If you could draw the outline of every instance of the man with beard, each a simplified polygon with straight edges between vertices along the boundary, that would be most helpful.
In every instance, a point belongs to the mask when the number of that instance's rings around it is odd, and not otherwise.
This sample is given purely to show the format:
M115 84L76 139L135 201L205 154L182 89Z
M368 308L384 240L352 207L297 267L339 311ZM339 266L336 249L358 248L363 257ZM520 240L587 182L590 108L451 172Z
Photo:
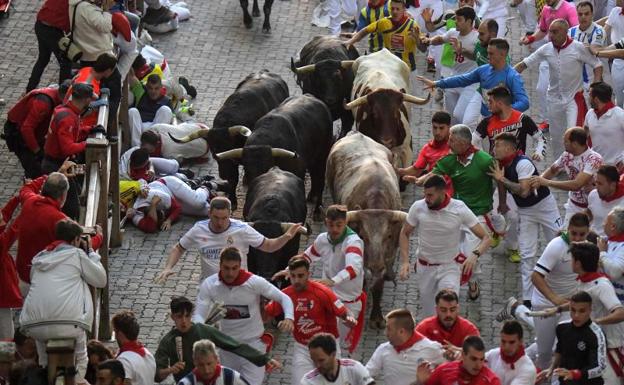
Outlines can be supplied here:
M486 252L490 244L490 238L476 216L464 202L451 198L446 192L446 183L443 177L433 174L424 182L424 199L415 202L410 209L399 236L399 243L401 254L400 279L406 279L409 275L409 238L414 229L417 229L419 242L417 250L419 254L415 268L419 285L419 289L423 314L428 316L434 313L434 296L441 289L449 288L458 293L462 271L467 272L472 270L477 261L477 256ZM460 252L460 243L462 236L462 228L468 228L481 241L472 256L464 261L457 259Z
M624 181L620 181L620 175L616 167L611 165L601 165L597 172L595 179L595 189L590 192L588 196L588 206L586 210L591 219L591 230L595 232L601 237L606 237L604 226L608 213L613 209L619 206L624 208Z

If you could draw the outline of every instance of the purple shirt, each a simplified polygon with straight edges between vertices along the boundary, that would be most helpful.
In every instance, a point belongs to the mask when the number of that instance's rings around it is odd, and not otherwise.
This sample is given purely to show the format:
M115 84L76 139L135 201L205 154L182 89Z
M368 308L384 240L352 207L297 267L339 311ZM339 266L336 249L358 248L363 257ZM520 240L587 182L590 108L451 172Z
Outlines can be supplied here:
M543 32L547 33L550 25L555 19L563 19L567 21L570 27L578 25L578 17L574 3L571 3L565 0L560 0L558 4L553 9L549 6L544 6L540 16L539 25L539 29Z

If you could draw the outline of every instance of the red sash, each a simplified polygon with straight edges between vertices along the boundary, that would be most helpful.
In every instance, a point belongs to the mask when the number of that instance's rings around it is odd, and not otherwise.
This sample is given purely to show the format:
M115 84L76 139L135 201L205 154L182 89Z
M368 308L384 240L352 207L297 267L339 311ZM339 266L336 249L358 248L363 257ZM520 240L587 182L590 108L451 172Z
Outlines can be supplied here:
M353 353L356 349L358 345L362 335L364 326L364 319L367 299L367 295L365 291L362 291L360 295L353 301L345 301L345 303L350 303L361 302L362 304L361 310L358 316L357 321L357 325L349 330L345 339L348 344L349 344L348 349L349 353Z

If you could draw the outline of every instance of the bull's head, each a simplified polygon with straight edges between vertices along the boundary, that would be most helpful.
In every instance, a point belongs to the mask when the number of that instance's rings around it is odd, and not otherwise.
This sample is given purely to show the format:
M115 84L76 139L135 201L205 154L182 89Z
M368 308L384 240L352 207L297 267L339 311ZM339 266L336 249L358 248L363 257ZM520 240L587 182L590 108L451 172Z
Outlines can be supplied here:
M243 148L237 148L216 154L216 159L220 161L227 160L240 160L244 167L247 183L249 183L258 176L263 174L276 164L276 159L295 159L297 156L295 152L280 148L272 148L267 145L248 145Z
M405 103L411 103L420 105L428 103L430 95L425 99L419 98L409 94L390 89L380 89L359 97L346 105L347 109L352 110L357 108L355 119L357 123L358 130L378 142L390 149L400 145L405 141L406 132L410 127L404 127L404 121L407 121L408 114Z
M311 64L296 68L293 58L291 58L291 69L297 76L299 83L303 84L302 88L304 92L312 94L324 102L333 112L342 108L342 102L345 96L349 94L353 79L351 68L354 62L353 60L333 60L329 59L320 61L314 64Z
M398 248L398 241L400 230L408 214L398 210L374 209L366 209L364 210L355 210L347 212L347 220L349 225L363 240L365 245L364 250L365 267L371 271L374 279L378 279L385 273L392 273L386 269L391 269L394 263Z

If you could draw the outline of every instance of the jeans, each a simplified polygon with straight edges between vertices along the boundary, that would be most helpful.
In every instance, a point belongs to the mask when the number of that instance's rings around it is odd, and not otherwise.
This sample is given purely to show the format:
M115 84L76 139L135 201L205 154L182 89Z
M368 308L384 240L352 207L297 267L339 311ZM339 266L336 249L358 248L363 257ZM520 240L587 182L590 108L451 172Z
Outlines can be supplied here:
M34 28L38 43L38 57L33 67L26 89L27 92L37 88L43 73L50 60L51 54L54 54L60 66L59 77L59 85L66 79L71 79L71 63L64 55L58 47L58 42L63 35L63 31L57 28L49 26L37 21Z

